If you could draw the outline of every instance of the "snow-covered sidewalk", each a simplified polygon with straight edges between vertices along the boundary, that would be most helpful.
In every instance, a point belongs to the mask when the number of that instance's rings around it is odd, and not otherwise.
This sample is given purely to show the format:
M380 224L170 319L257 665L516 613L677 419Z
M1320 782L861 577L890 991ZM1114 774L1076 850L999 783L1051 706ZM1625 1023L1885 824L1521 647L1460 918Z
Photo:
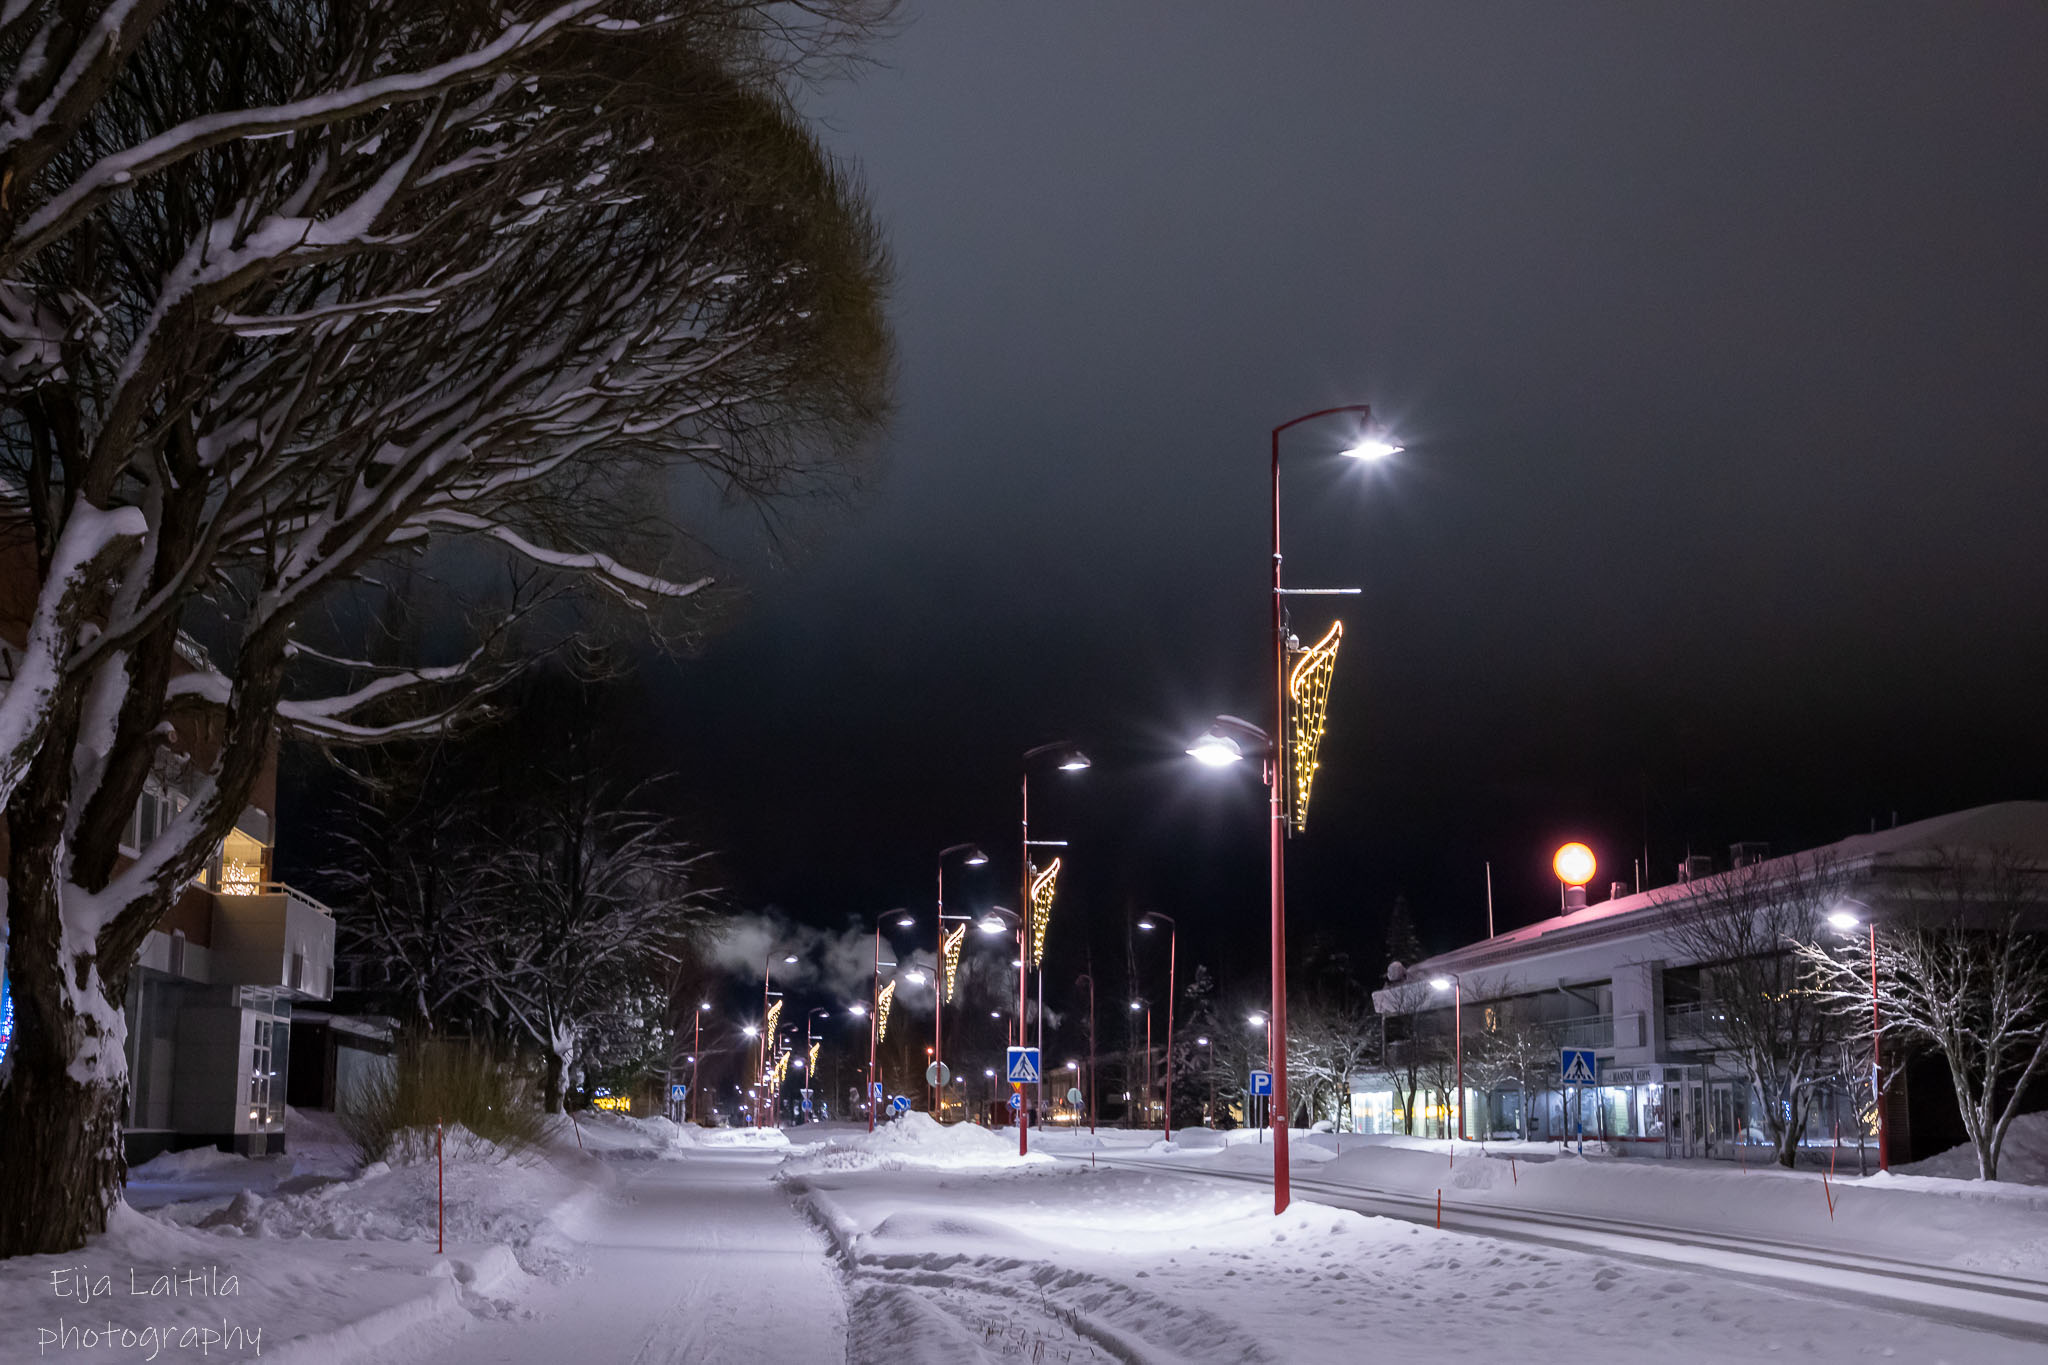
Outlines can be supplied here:
M589 1214L579 1231L586 1261L584 1273L561 1284L536 1287L507 1314L444 1320L376 1357L381 1365L526 1365L536 1362L587 1362L591 1365L660 1365L715 1361L837 1362L845 1358L846 1324L838 1277L820 1233L798 1215L771 1179L780 1150L731 1146L694 1148L676 1157L627 1166L610 1198Z

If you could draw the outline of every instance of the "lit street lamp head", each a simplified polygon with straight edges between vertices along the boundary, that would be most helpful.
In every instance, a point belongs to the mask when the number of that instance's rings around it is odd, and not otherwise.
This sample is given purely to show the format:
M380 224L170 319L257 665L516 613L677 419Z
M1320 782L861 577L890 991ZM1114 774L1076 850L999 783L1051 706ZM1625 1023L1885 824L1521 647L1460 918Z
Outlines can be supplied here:
M1056 765L1060 771L1074 771L1085 770L1091 766L1091 760L1077 748L1066 752L1060 757Z
M800 960L798 954L791 953L784 956L783 961L786 964L796 964Z
M745 1037L752 1038L758 1036L759 1031L757 1026L750 1024L743 1027L742 1031Z
M1858 927L1861 922L1856 916L1846 911L1839 910L1829 913L1826 918L1829 925L1839 931L1847 931Z
M1134 1012L1142 1010L1144 1006L1142 1002L1137 1000L1132 1000L1129 1006L1130 1010Z
M969 851L963 861L967 866L978 866L985 865L989 860L987 855L977 847Z
M920 970L913 969L903 974L903 979L912 985L923 984L926 979L925 973Z
M1429 983L1432 989L1440 992L1452 989L1454 982L1453 978L1446 976L1432 977Z
M1341 452L1345 457L1367 461L1375 461L1401 452L1404 447L1376 438L1361 438L1351 447Z

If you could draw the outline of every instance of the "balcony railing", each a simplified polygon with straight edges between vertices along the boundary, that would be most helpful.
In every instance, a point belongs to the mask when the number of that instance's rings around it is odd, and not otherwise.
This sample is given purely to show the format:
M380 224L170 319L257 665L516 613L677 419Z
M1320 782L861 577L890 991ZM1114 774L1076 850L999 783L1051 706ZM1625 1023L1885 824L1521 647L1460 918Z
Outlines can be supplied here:
M1667 1007L1665 1013L1666 1038L1676 1041L1680 1039L1707 1041L1725 1037L1728 1013L1726 1005L1716 1002L1692 1002Z

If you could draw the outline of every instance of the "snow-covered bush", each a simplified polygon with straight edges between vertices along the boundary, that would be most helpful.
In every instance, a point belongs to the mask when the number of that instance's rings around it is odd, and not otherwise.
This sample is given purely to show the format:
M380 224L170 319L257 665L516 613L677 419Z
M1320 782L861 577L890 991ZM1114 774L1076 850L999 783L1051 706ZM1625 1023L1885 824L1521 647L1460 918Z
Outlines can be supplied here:
M508 1058L470 1040L414 1039L401 1044L395 1066L353 1092L351 1105L341 1114L341 1122L365 1162L398 1161L391 1153L412 1150L422 1140L429 1155L436 1125L464 1130L504 1154L537 1148L545 1138L544 1120Z

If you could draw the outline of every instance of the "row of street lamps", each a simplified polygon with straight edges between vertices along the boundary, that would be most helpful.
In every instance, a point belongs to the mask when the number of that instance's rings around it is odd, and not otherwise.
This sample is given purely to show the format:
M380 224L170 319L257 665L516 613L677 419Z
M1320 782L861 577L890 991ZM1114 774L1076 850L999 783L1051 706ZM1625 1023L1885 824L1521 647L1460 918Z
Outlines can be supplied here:
M1351 594L1358 589L1288 588L1283 584L1280 509L1280 460L1283 435L1294 427L1338 415L1354 419L1356 438L1343 454L1368 462L1397 453L1401 448L1371 434L1369 405L1353 404L1320 409L1277 425L1270 432L1271 517L1270 604L1272 663L1270 729L1225 714L1187 750L1199 762L1220 768L1254 756L1261 757L1269 807L1270 1014L1266 1018L1268 1063L1274 1082L1274 1208L1283 1212L1290 1200L1287 1128L1289 1113L1287 1081L1284 846L1288 831L1286 740L1289 637L1285 599L1292 595ZM982 931L996 935L1014 927L1017 946L1018 995L1016 1045L1026 1046L1033 944L1033 849L1064 846L1064 841L1032 839L1030 829L1031 775L1041 763L1068 772L1090 767L1089 758L1070 742L1060 741L1027 750L1020 765L1020 841L1019 910L992 909L978 921ZM947 858L958 853L969 866L988 861L972 844L952 844L938 858L937 971L932 1072L935 1110L943 1108L943 1019L948 915L944 911L944 871ZM1147 931L1165 925L1170 939L1164 1132L1171 1135L1172 1005L1177 963L1177 927L1170 916L1154 914L1139 923ZM869 1111L871 1128L881 993L881 923L876 923L875 994L870 1009ZM1017 1110L1019 1153L1028 1154L1028 1124L1021 1104ZM1090 1084L1093 1089L1093 982L1090 978L1091 1051ZM892 911L899 927L915 927L915 917ZM761 1065L766 1076L769 1044L764 1036ZM923 973L905 972L903 981L921 983ZM764 1019L770 997L764 971ZM1039 1042L1043 1025L1041 972ZM1095 1103L1089 1102L1092 1129Z

